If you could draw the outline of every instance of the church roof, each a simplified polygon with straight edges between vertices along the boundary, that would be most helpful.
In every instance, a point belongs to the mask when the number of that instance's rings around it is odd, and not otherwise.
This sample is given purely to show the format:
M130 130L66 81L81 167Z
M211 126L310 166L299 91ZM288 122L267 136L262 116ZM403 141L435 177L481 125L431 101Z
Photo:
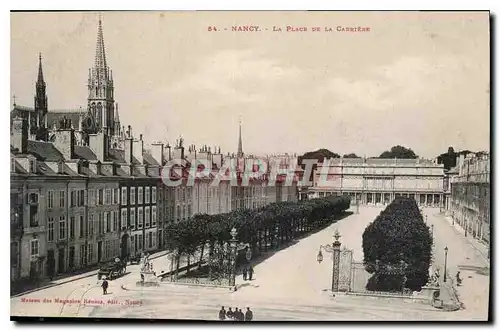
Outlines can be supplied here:
M144 152L143 155L143 159L146 164L151 165L159 166L159 163L154 159L150 153L146 152Z
M77 128L80 118L80 116L83 116L87 113L82 109L75 110L71 109L67 109L69 110L52 110L48 111L46 115L47 119L47 124L50 129L55 121L58 126L58 122L61 118L65 117L70 120L74 128Z

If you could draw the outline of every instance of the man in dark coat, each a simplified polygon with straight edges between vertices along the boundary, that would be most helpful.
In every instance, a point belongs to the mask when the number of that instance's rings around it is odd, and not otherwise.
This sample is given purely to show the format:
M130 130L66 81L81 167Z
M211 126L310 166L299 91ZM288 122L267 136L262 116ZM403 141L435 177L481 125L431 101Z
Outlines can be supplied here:
M229 307L227 312L226 314L228 319L233 319L233 316L234 314L231 307Z
M103 295L106 295L107 294L107 290L109 285L107 280L105 278L104 280L101 286L102 286L103 291Z
M248 272L249 279L251 282L253 275L254 271L252 267L253 266L250 266Z
M245 316L241 309L237 310L239 311L238 316L239 316L238 320L240 321L244 321L245 317Z
M251 311L249 307L247 307L247 310L245 314L245 321L252 321L253 317L253 312Z
M247 273L248 271L246 267L244 267L243 270L243 280L246 281L247 279Z
M224 306L222 306L221 310L219 312L219 320L225 320L226 318L226 312L224 308Z

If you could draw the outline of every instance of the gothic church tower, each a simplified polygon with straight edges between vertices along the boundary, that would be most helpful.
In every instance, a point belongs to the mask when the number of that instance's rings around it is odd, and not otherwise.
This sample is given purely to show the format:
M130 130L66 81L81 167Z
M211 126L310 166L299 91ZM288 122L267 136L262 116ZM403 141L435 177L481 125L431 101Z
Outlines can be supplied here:
M114 90L112 72L107 65L101 18L99 18L95 60L94 68L89 69L88 86L88 108L94 122L92 131L97 132L102 132L108 137L114 136L116 127L114 117L115 113L114 100Z

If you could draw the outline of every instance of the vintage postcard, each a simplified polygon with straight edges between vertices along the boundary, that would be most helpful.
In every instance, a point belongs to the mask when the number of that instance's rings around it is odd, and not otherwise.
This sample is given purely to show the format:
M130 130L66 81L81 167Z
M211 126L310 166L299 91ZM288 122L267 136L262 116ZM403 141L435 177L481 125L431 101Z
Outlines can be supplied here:
M490 317L490 12L337 11L89 11L85 12L11 12L10 197L10 319L37 318L199 320L224 322L291 321L489 321Z

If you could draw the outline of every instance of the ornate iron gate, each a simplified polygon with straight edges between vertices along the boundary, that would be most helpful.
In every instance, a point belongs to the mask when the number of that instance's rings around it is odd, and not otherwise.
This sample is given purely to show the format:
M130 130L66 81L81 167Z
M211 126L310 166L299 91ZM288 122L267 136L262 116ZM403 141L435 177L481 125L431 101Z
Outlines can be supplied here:
M339 281L338 290L341 292L347 292L351 291L352 265L353 267L353 250L349 250L344 248L340 251L339 270Z

